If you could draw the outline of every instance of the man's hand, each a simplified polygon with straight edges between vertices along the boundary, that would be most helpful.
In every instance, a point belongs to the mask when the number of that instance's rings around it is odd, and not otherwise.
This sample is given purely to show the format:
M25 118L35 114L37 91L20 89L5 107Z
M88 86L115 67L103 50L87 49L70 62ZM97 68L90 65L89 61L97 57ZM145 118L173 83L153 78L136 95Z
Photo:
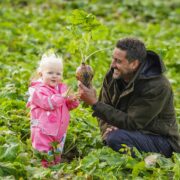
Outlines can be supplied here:
M106 139L107 135L111 132L117 130L118 130L118 128L114 126L110 126L112 127L108 127L104 133L102 137L102 139Z
M78 82L79 91L80 99L82 100L89 105L92 105L96 103L97 102L96 93L95 89L91 88L88 88L85 86L79 81Z

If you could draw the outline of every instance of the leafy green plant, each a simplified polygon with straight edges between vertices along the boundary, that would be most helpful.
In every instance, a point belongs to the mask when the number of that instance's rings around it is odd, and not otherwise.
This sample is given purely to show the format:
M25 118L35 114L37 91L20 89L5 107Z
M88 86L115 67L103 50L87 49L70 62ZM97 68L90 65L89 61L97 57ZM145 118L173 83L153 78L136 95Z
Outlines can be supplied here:
M80 105L78 108L71 112L71 119L63 154L63 158L64 162L56 166L46 169L42 168L40 163L33 155L30 137L30 124L28 110L26 109L27 91L30 77L43 53L48 49L56 49L58 54L62 54L64 61L64 81L75 89L77 85L75 77L75 70L83 59L95 70L93 85L99 91L103 78L109 67L111 56L111 52L108 48L113 48L116 41L120 38L128 36L134 36L143 40L146 44L148 49L152 49L159 53L167 66L166 76L170 79L174 92L177 120L180 127L179 76L179 30L179 1L175 0L169 1L152 0L118 1L109 1L105 0L91 1L77 0L79 1L39 0L35 1L31 0L2 0L0 3L0 53L0 133L0 179L101 179L168 179L179 179L180 173L180 158L178 153L174 153L173 158L166 158L162 156L158 156L157 162L151 166L146 166L144 159L150 154L136 152L137 157L133 158L127 154L122 154L113 151L109 148L104 146L102 142L97 120L93 118L91 108Z

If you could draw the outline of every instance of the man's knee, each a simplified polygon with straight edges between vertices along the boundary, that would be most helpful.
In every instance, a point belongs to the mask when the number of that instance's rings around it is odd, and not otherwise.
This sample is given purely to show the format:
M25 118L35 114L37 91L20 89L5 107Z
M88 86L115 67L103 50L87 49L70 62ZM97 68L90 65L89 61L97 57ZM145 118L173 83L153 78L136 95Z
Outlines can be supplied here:
M122 146L122 144L127 144L128 141L126 135L125 135L123 130L116 130L111 132L110 132L107 137L106 140L106 145L112 148L113 150L118 151Z
M116 135L115 131L111 132L107 135L106 141L106 144L111 147L112 146L115 144L116 144L117 139L116 141Z

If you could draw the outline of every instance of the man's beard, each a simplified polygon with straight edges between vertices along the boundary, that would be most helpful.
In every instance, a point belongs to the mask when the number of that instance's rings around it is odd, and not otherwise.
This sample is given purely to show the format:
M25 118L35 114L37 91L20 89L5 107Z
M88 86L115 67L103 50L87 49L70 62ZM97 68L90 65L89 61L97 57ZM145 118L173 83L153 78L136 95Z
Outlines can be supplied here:
M126 73L121 72L120 75L114 77L114 71L115 69L118 70L117 68L112 68L113 72L113 77L112 75L113 79L118 80L118 79L122 79L128 82L133 78L134 74L135 73L131 71Z

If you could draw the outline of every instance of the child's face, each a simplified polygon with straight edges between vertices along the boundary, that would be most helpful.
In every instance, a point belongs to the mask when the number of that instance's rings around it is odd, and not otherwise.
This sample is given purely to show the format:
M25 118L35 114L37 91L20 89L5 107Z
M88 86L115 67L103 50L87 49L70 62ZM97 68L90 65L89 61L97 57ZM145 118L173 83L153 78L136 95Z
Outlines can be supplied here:
M60 66L55 64L51 64L51 65L46 66L40 74L41 78L42 76L43 83L48 85L54 87L60 82L62 75L62 70Z

